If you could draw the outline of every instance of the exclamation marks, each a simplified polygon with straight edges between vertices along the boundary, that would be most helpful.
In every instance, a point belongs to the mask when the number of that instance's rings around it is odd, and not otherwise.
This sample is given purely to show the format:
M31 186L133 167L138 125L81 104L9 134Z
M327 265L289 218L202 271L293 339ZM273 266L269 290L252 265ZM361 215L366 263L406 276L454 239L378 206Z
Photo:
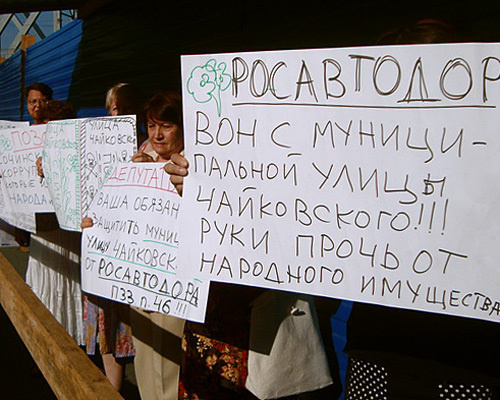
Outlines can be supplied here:
M423 202L420 206L420 212L419 216L418 225L421 225L422 223L424 209L424 205ZM416 230L419 227L415 227Z
M431 213L429 221L429 231L427 232L431 233L432 229L432 227L434 219L436 206L436 202L434 201L432 205Z
M178 301L175 309L176 311L176 315L180 316L184 316L186 312L187 308L187 304L184 304Z
M446 199L442 207L435 201L430 204L421 203L420 206L417 226L414 227L415 230L421 227L427 228L429 233L432 233L433 227L438 221L438 219L442 219L441 226L441 235L444 235L446 228L447 216L449 201L449 199Z
M446 228L446 224L447 216L448 207L449 199L446 199L444 207L443 217L442 230L441 235L444 235L444 232Z

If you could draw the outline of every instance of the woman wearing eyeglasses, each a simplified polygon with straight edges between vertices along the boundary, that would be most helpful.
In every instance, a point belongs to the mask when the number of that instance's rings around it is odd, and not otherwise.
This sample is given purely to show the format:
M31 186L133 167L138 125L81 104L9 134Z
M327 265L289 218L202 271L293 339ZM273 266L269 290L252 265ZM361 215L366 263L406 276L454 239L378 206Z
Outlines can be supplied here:
M47 102L47 101L52 99L53 90L46 84L37 82L30 85L25 89L28 112L33 119L33 125L38 125L46 123L44 119L43 109ZM15 228L15 241L19 244L22 251L28 251L28 247L30 243L30 233L19 228Z
M43 119L43 114L42 110L45 105L47 101L52 99L52 90L47 84L36 82L26 88L27 100L27 106L28 112L33 119L33 125L37 125L45 123Z

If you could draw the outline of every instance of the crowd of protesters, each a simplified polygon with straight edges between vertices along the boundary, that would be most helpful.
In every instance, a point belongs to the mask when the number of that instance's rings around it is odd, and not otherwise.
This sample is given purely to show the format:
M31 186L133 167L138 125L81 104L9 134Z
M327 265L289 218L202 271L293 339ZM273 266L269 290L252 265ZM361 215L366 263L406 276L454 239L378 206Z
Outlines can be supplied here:
M188 322L172 316L147 311L81 292L79 267L81 234L62 230L58 225L54 214L37 214L37 233L31 236L30 253L27 282L40 299L75 340L90 355L100 354L105 373L111 383L117 390L121 389L125 363L133 362L140 395L144 399L248 399L267 398L267 394L256 396L245 387L248 370L248 360L252 306L259 298L266 301L273 300L273 312L280 316L284 309L286 313L300 302L310 315L307 323L311 338L321 343L321 331L312 297L255 288L236 288L228 284L213 284L209 296L206 322L202 324ZM131 84L120 83L108 90L106 97L106 109L111 116L134 114L137 116L138 150L130 162L146 162L171 163L172 156L182 159L183 141L181 96L173 92L159 92L144 103L141 90ZM317 364L325 370L321 378L313 382L297 377L293 381L273 379L274 392L287 394L279 397L285 399L313 399L336 398L342 389L337 378L334 385L326 360L326 350L322 347L316 351L325 354L322 358L312 354L297 355L296 365ZM35 124L44 124L50 121L76 117L76 111L70 103L52 99L52 90L44 83L34 83L26 89L28 111ZM331 330L328 317L320 321L324 329L326 341L331 342ZM37 164L39 176L43 176L43 159L38 159ZM91 218L83 218L82 228L93 226ZM260 372L261 379L269 379L269 371L264 370ZM331 350L329 362L334 363L335 354ZM300 345L289 338L289 345Z
M94 295L82 294L79 283L80 234L64 232L57 226L57 221L50 218L37 224L37 233L29 240L21 234L23 246L29 246L30 255L27 282L42 301L79 345L84 346L88 354L99 353L102 357L105 374L117 391L121 388L125 363L133 361L141 398L174 400L301 399L334 400L342 391L332 339L331 317L340 303L335 300L258 288L212 283L209 296L205 323L201 324L120 304ZM422 320L421 314L372 306L355 305L348 332L351 338L348 347L350 358L346 395L347 399L445 398L449 390L456 390L457 397L476 388L481 371L472 379L462 370L440 375L435 370L435 365L415 357L415 353L381 349L386 341L389 348L388 330L397 331L396 326ZM179 95L172 92L159 92L144 103L141 91L132 84L121 83L110 89L106 97L106 109L111 116L137 114L138 150L130 162L162 162L180 196L190 168L183 154L182 102ZM288 336L273 336L273 346L289 346L298 348L291 360L287 352L280 353L272 363L274 370L264 369L254 372L251 384L248 380L248 359L253 320L259 316L268 320L283 319L283 314L295 321L290 311L298 305L309 317L306 322L307 338L321 346L315 346L313 354L299 351L301 344L293 335L294 323L299 324L307 320L292 323ZM36 125L53 120L75 117L75 110L69 103L52 100L52 92L46 84L34 83L26 91L28 111ZM450 41L450 27L438 21L424 21L409 29L394 32L382 39L381 44L436 42ZM482 336L493 331L489 323L433 315L433 327L448 324L467 332L474 326ZM443 328L443 334L430 340L443 366L448 364L440 354L449 331ZM496 398L498 382L494 382L489 386L482 385L473 398ZM292 366L287 378L275 372L281 366ZM81 228L91 227L93 220L84 217ZM379 331L378 343L367 342ZM314 380L306 373L313 370L315 374ZM43 159L38 169L43 175ZM377 318L385 318L383 324L377 323ZM442 38L436 36L437 30L443 34Z

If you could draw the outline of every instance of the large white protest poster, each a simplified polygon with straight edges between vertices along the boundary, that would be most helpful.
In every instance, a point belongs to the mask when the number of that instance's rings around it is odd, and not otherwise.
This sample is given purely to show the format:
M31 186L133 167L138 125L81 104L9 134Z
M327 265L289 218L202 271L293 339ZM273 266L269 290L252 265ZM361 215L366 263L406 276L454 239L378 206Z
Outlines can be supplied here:
M500 267L496 251L500 243L500 139L498 132L500 96L500 44L454 44L441 45L327 49L189 56L182 57L185 146L191 169L185 183L180 243L179 263L212 280L267 287L496 321L500 321Z
M110 172L112 163L129 161L131 157L137 150L136 127L136 116L119 116L69 120L48 122L45 144L43 154L43 167L59 223L64 230L79 231L82 217L86 215L90 202L105 178Z
M41 155L46 127L45 125L30 126L26 125L19 125L18 127L0 130L0 172L3 197L3 204L1 217L12 225L32 232L36 231L35 213L53 212L54 210L45 181L38 176L36 165L37 158Z
M153 163L114 164L111 174L91 203L88 215L92 218L94 226L83 230L82 241L82 290L107 298L146 309L200 322L203 322L208 295L209 281L196 278L188 279L181 279L177 276L178 218L182 200L169 181L169 176L163 171L163 164Z

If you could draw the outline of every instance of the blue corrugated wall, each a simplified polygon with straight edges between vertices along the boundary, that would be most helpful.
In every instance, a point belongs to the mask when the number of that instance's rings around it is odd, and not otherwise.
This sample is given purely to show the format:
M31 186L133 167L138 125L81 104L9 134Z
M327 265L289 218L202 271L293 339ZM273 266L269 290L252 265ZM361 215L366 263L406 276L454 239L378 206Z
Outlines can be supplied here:
M49 85L54 91L54 98L60 100L68 100L69 90L73 82L73 76L80 42L82 35L82 20L75 20L60 30L40 42L33 45L27 49L26 53L25 76L25 85L27 86L35 82L43 82ZM25 106L23 116L23 120L30 120Z
M17 52L0 65L0 119L18 121L20 117L21 81L21 76L20 72L21 66L21 53Z
M36 82L43 82L49 85L54 91L54 98L60 100L68 100L71 85L75 84L73 80L82 32L82 20L75 20L54 34L28 48L25 55L24 74L24 87ZM22 88L21 72L23 53L19 51L0 65L0 119L11 120L30 120L25 103L23 113L20 109Z
M75 62L77 58L79 45L82 35L82 20L75 20L60 30L40 42L33 45L27 49L26 62L25 81L26 85L39 81L47 83L54 91L54 97L60 100L66 100L69 93L69 88L72 82L72 76L75 69Z

